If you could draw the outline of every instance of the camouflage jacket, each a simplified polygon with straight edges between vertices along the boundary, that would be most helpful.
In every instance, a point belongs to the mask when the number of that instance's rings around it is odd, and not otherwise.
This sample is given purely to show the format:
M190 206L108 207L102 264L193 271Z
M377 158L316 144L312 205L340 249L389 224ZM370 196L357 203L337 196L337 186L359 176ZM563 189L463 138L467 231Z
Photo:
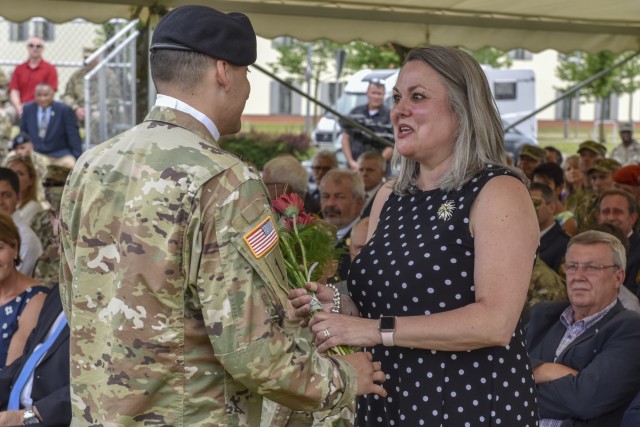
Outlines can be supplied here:
M143 123L83 154L67 182L61 205L61 296L70 326L72 425L259 426L263 397L301 411L339 410L353 401L356 389L354 368L344 362L318 354L307 340L296 338L284 331L286 280L281 253L270 238L272 219L266 189L257 174L235 157L219 149L204 126L189 115L167 108L154 107Z
M65 92L62 97L64 102L74 110L80 107L84 107L85 100L84 83L84 76L92 70L85 66L75 71L70 77L65 88ZM108 68L104 70L106 80L105 85L107 99L111 102L117 102L120 97L120 84L116 75L112 70ZM93 99L91 104L97 104L99 91L99 80L97 74L90 82L89 91Z
M533 269L527 297L527 304L531 307L536 304L541 302L560 301L567 301L566 287L566 283L565 279L552 269L537 256Z

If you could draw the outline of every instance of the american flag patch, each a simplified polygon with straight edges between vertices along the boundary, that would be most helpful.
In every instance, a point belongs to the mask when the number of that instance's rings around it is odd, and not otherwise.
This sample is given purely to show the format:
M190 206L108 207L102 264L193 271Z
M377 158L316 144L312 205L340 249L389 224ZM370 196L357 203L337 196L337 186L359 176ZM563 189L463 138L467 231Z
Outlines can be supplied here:
M274 246L278 241L278 235L273 222L270 216L268 216L256 227L244 236L244 239L247 244L256 258L260 258Z

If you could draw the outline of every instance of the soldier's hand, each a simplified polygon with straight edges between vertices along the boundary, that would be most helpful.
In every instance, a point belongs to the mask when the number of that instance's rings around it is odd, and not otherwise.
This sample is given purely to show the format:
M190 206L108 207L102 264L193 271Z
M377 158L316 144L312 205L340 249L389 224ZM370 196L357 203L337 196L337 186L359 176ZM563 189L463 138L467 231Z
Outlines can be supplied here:
M295 318L300 320L300 326L305 327L309 324L309 315L311 311L311 307L310 305L312 298L308 291L315 292L317 299L323 306L324 311L329 312L333 306L333 302L334 290L320 283L313 282L309 282L305 284L308 290L297 288L289 291L288 298L294 308Z
M368 352L358 352L350 355L332 356L343 360L349 363L355 368L357 376L357 396L373 393L383 397L387 397L387 392L381 385L375 383L383 383L386 379L386 374L382 371L380 362L372 362L372 354Z

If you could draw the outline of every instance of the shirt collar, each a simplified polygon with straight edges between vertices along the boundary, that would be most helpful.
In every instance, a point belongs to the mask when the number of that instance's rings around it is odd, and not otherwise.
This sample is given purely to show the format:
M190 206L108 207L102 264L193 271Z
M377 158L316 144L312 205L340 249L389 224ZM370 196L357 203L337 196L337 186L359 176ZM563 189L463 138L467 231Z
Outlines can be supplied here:
M220 134L214 122L201 112L182 101L167 95L158 94L156 100L155 106L172 108L190 115L203 124L208 129L215 141L218 141Z
M356 218L354 221L345 227L337 231L336 234L337 240L342 240L344 237L355 224L359 219L360 218Z
M567 327L573 326L576 323L582 323L584 328L585 329L589 327L598 321L603 317L614 307L617 302L617 298L610 304L600 311L577 322L575 320L575 313L572 306L570 305L564 310L560 317L560 319L564 326Z

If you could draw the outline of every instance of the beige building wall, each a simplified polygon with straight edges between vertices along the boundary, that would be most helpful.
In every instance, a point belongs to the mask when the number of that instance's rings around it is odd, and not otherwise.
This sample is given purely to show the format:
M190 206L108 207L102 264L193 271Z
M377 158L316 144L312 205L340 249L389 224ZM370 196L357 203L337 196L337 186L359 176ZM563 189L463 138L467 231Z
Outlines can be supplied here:
M81 65L83 47L94 45L101 39L101 26L79 20L55 25L53 40L45 42L44 58L58 67L59 79L58 100L63 92L68 79L75 69ZM513 69L533 69L536 76L536 105L540 106L554 99L557 95L557 88L563 84L557 79L555 70L558 63L558 51L546 50L539 53L532 54L530 59L522 60L513 60ZM249 75L251 86L251 93L245 109L246 115L271 115L273 110L272 96L277 87L270 78L256 69L252 69ZM0 66L8 74L12 72L15 65L27 59L26 40L11 40L11 23L0 18ZM640 97L637 92L633 97L633 109L629 113L630 95L622 95L618 98L617 109L617 116L620 121L640 120ZM267 64L277 62L278 54L272 46L271 40L258 37L258 50L257 63L268 70L272 68ZM596 112L593 102L583 101L579 108L580 120L585 121L594 121ZM558 118L555 105L538 114L538 120L554 120ZM298 100L300 115L306 115L307 102ZM36 24L32 20L30 29L32 34ZM302 88L306 93L307 89L303 83ZM280 74L282 78L288 77Z

